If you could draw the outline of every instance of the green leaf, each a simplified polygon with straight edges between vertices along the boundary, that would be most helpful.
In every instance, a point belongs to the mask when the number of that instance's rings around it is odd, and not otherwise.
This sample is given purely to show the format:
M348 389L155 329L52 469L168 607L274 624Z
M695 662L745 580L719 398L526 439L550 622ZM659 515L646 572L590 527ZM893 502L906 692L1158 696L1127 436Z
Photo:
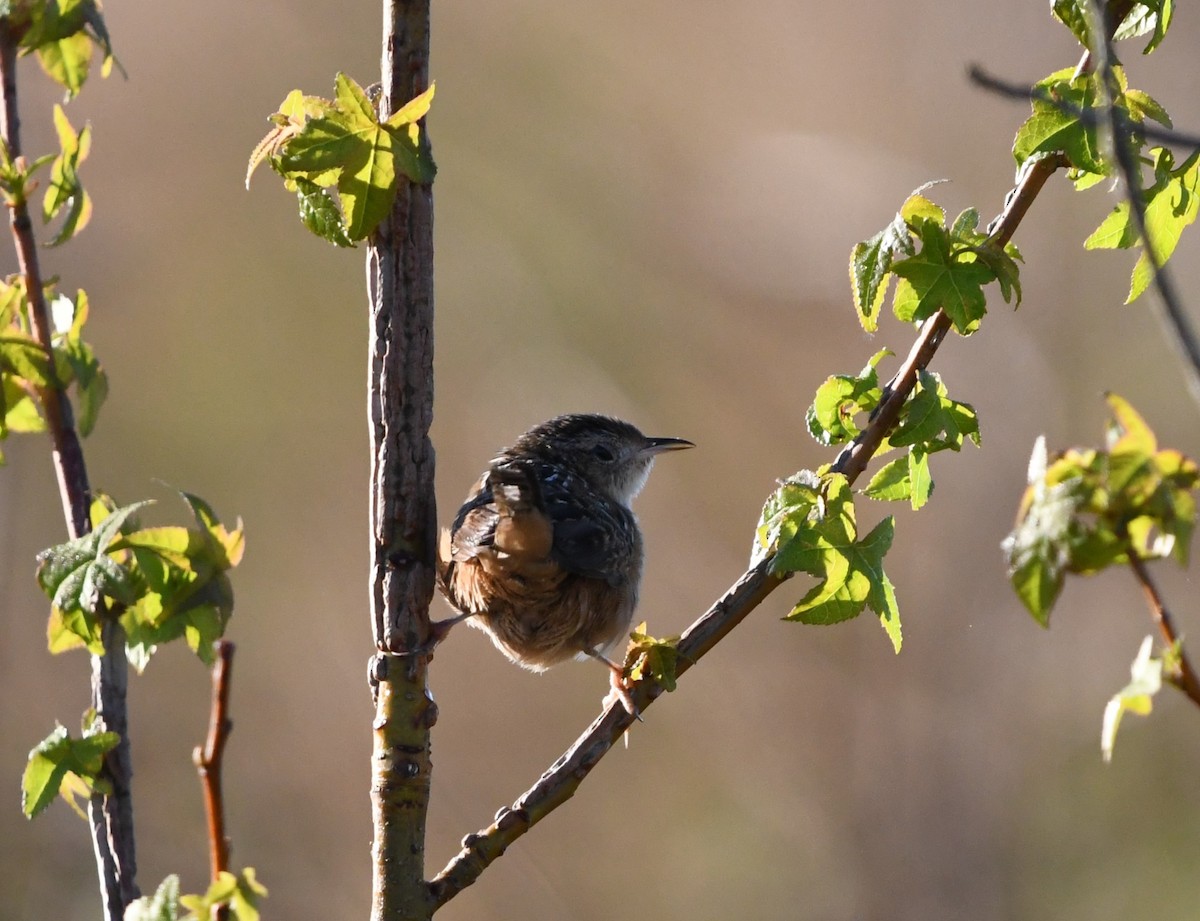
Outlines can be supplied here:
M54 159L50 181L44 197L43 208L43 220L47 223L65 210L66 214L63 224L48 245L56 246L70 239L88 225L92 211L92 204L78 177L78 168L87 157L90 150L91 131L90 126L85 126L79 133L75 132L59 104L54 107L54 121L60 145L60 154Z
M942 308L950 318L961 335L968 335L977 329L986 311L986 299L981 288L996 277L985 265L977 261L961 261L951 254L950 238L945 228L930 221L922 221L916 228L923 245L919 253L893 264L892 271L909 282L917 301L902 308L899 303L895 303L895 312L901 321L919 323ZM897 300L901 297L898 289Z
M179 877L173 874L166 877L152 896L144 896L135 900L126 907L122 921L179 921L181 907L179 903L180 893Z
M826 474L813 489L811 476L803 483L793 484L792 496L782 496L771 517L777 550L769 570L774 574L804 570L820 581L798 602L786 619L812 624L830 624L857 617L868 604L878 615L897 652L901 641L899 616L892 585L882 570L882 560L891 542L894 525L890 517L882 521L862 542L858 541L852 495L847 479L839 474Z
M1146 2L1135 3L1114 34L1114 40L1121 40L1151 33L1151 39L1143 50L1143 54L1150 54L1155 50L1164 38L1173 17L1174 0L1146 0Z
M971 405L950 399L939 375L923 370L918 376L917 385L904 405L899 422L889 437L890 444L897 447L910 445L918 446L928 454L947 449L958 451L967 437L978 446L980 440L977 417Z
M915 445L902 456L894 459L879 470L865 488L864 493L872 499L891 501L909 501L913 510L919 510L929 501L933 488L927 452Z
M1028 470L1027 480L1029 485L1017 525L1001 545L1007 560L1009 578L1018 596L1038 623L1048 627L1050 613L1062 589L1069 560L1068 540L1074 515L1082 500L1076 479L1050 485L1046 482L1047 454L1044 436L1039 436L1035 443Z
M886 295L892 262L898 256L911 255L915 252L904 218L898 213L889 225L872 237L855 245L851 253L850 268L851 283L855 306L863 329L869 333L877 330L879 310Z
M755 540L751 556L751 564L756 565L779 548L781 539L792 540L802 522L822 504L820 476L811 470L801 470L784 481L765 502L756 530Z
M1095 108L1096 92L1094 75L1086 74L1075 77L1073 67L1053 73L1034 85L1034 92L1044 94L1046 98L1035 97L1032 101L1032 115L1018 130L1013 147L1013 154L1019 166L1038 153L1064 152L1073 168L1106 176L1110 171L1100 152L1094 121L1090 123L1084 120L1083 114Z
M1155 183L1143 191L1146 225L1158 264L1163 265L1171 258L1185 228L1195 222L1200 206L1200 151L1194 152L1176 169L1171 151L1164 148L1153 149ZM1128 200L1122 200L1083 244L1089 249L1110 248L1129 248L1142 242L1136 228ZM1144 247L1133 272L1130 291L1125 303L1130 303L1142 294L1153 280L1153 265Z
M0 372L17 378L36 388L48 386L50 364L47 356L40 344L32 336L14 331L8 335L0 336Z
M431 83L426 90L408 102L388 118L385 123L389 127L398 129L413 125L428 114L431 108L436 88L435 83ZM415 135L411 138L415 142Z
M81 739L73 739L63 725L58 725L54 731L31 751L22 782L22 808L27 818L32 818L46 808L73 775L90 788L99 788L104 755L116 747L120 740L116 732L87 731Z
M1131 682L1111 698L1105 708L1102 724L1101 746L1104 762L1111 761L1117 732L1124 714L1130 712L1140 715L1147 715L1152 711L1153 698L1162 688L1164 659L1152 657L1153 647L1153 636L1147 636L1143 641L1136 657L1131 666Z
M199 528L167 527L146 528L123 535L109 550L132 555L134 571L144 591L136 602L128 605L119 618L125 633L130 663L141 673L159 645L183 637L192 651L207 665L213 664L212 643L223 635L233 611L233 590L226 571L240 562L245 544L240 522L233 532L227 529L204 501L188 493L180 493L193 512Z
M397 169L419 183L433 180L434 166L415 122L427 112L433 95L432 87L381 124L365 91L351 77L338 73L333 103L292 92L271 120L276 127L256 146L248 165L247 184L256 165L269 157L272 167L285 176L285 184L299 192L302 220L314 233L342 247L369 236L390 211L397 192ZM340 216L334 211L332 197L318 195L312 187L336 188L340 203Z
M1030 466L1030 484L1023 497L1016 527L1004 543L1014 587L1037 620L1045 625L1066 573L1092 574L1112 565L1127 563L1133 554L1144 560L1173 555L1181 563L1186 563L1197 512L1193 493L1200 478L1200 467L1177 451L1159 448L1153 431L1127 402L1113 394L1108 397L1114 418L1108 427L1107 451L1072 449L1048 464L1044 441L1039 439Z
M889 501L909 500L912 496L912 485L910 477L908 456L906 455L894 459L881 468L871 479L864 491L867 496L874 499Z
M298 175L320 186L335 185L343 170L357 170L370 153L354 129L353 124L341 112L334 112L326 116L309 119L298 133L287 140L278 156L279 168L286 173Z
M47 74L66 89L70 99L79 92L87 78L93 53L93 45L100 47L104 54L102 74L106 76L114 62L111 43L97 0L47 0L25 6L30 15L29 27L21 37L20 44L24 51L33 51Z
M358 170L344 169L337 186L341 199L348 237L353 240L365 239L389 213L397 193L393 136L389 131L378 128L371 131L366 155Z
M81 610L93 614L101 613L104 599L108 598L123 604L130 604L137 599L137 589L131 571L106 552L117 537L122 524L135 512L151 503L143 501L118 509L107 516L95 530L84 536L41 552L38 556L37 580L57 609L66 612Z
M872 412L883 397L876 369L879 362L893 353L885 349L876 353L858 376L844 375L831 376L820 386L806 414L807 427L810 433L820 444L827 445L849 442L861 431L855 419L858 414Z
M349 237L340 212L334 200L326 190L302 178L296 178L296 182L300 216L303 223L313 234L340 247L354 248L356 244Z
M631 643L626 654L625 674L634 681L650 679L670 693L677 687L676 677L678 662L678 636L664 639L659 639L648 635L644 621L631 632Z
M235 921L259 921L258 901L267 895L267 889L258 882L253 868L247 867L237 876L227 871L222 871L203 896L189 895L181 896L179 900L181 905L191 911L196 918L205 919L213 916L213 908L227 904L231 910L231 918Z
M894 520L889 516L880 522L863 541L829 547L825 560L825 580L809 591L792 610L786 619L811 624L832 624L856 617L868 606L875 611L891 641L895 652L899 653L902 641L900 619L893 586L883 569L882 562L894 536Z

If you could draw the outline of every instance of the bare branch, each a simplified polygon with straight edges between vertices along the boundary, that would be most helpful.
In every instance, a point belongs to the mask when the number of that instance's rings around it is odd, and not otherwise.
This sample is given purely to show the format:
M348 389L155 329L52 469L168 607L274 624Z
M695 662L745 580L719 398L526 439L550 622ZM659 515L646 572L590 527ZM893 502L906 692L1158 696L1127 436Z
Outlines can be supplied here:
M106 917L111 921L121 921L126 905L140 895L137 885L131 790L131 760L126 703L127 673L124 630L111 617L101 627L105 654L92 657L92 706L97 714L98 728L118 733L121 742L105 757L103 776L111 783L112 794L94 794L89 801L89 815ZM31 333L48 356L47 385L39 390L39 400L52 442L52 458L69 536L75 539L90 532L91 491L86 467L70 404L53 362L52 328L28 205L22 202L8 209L20 274L25 278ZM8 18L0 16L0 131L14 160L22 155L16 81L17 41Z
M229 840L226 833L223 803L222 770L224 750L233 727L229 714L229 701L232 667L235 645L228 640L218 640L214 645L216 659L212 671L212 697L209 728L204 745L195 747L192 758L198 770L203 792L209 838L211 878L214 883L221 873L229 869ZM219 909L218 920L228 916L227 905Z

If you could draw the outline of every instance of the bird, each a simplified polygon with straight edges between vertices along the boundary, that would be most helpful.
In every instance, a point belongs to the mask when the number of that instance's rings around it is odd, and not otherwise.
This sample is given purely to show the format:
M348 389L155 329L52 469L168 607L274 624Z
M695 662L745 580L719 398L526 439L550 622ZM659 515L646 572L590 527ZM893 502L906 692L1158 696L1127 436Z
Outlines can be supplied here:
M537 673L566 660L593 658L605 664L611 672L611 691L632 715L637 715L617 655L623 656L637 602L643 567L643 536L630 504L645 483L657 454L695 446L683 438L646 436L631 423L601 414L564 414L533 427L493 458L439 541L438 585L457 615L439 624L443 629L462 620L488 633L496 647L515 663Z

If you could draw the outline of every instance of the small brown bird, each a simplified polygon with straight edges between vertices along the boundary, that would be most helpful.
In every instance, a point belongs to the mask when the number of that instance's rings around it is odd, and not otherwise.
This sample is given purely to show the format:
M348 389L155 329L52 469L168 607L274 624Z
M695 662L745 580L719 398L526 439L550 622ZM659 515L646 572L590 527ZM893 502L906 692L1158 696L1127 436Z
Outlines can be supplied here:
M563 415L534 427L493 459L440 541L440 588L460 615L444 625L464 619L488 633L497 647L515 663L537 672L570 658L595 657L611 669L613 690L633 713L617 657L628 639L643 567L643 537L629 504L643 487L657 453L694 446L680 438L648 437L627 422L595 414Z

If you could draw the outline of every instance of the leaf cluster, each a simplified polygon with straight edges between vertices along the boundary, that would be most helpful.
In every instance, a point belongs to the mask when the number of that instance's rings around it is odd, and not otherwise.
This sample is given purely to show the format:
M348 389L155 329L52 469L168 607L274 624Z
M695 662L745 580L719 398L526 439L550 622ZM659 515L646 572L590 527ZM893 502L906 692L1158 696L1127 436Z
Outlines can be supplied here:
M1150 34L1151 38L1143 50L1143 54L1151 54L1163 40L1173 18L1174 0L1147 0L1134 3L1115 29L1113 39L1118 41ZM1052 14L1066 26L1086 49L1094 46L1087 0L1052 0Z
M76 133L62 107L56 104L53 110L53 119L60 149L58 153L43 155L30 162L21 157L13 158L6 142L0 138L0 192L9 208L25 207L37 185L36 174L45 167L50 166L49 180L43 198L41 213L44 223L48 224L60 216L64 218L57 232L49 242L48 246L57 246L71 239L86 227L91 218L92 202L79 177L78 169L90 152L91 140L90 124Z
M381 121L367 92L351 78L339 72L335 81L335 94L332 100L292 91L270 119L273 127L251 154L246 177L247 188L254 171L264 160L285 179L285 187L297 194L302 222L314 234L336 245L349 247L366 238L390 212L401 176L418 183L432 182L436 169L418 123L429 112L435 89L433 85L386 119Z
M124 917L125 921L205 921L216 916L215 910L224 906L233 921L256 921L260 918L259 901L267 895L267 888L257 881L255 869L247 866L239 875L223 870L202 895L181 895L179 877L173 874L166 877L152 896L145 896L134 901L127 908Z
M1145 561L1169 556L1186 565L1196 514L1195 490L1200 474L1197 464L1174 449L1160 449L1153 431L1127 401L1113 393L1107 397L1112 414L1104 449L1072 449L1049 461L1043 438L1036 443L1029 467L1029 484L1021 501L1016 526L1003 543L1013 587L1035 620L1048 626L1052 606L1060 595L1067 573L1092 574L1111 566L1127 564L1132 556Z
M1002 245L978 229L979 213L973 208L962 211L948 227L944 210L924 195L928 184L910 195L892 221L883 230L853 247L850 262L851 286L860 323L868 333L877 330L879 313L893 278L897 279L892 301L893 315L905 322L917 324L943 309L960 335L968 335L978 329L987 308L983 287L997 281L1005 301L1019 305L1021 297L1018 266L1019 252L1011 243Z
M980 436L977 416L973 406L950 398L940 375L922 370L911 394L902 407L897 424L880 446L879 455L895 449L904 449L904 455L894 458L876 473L864 491L870 498L893 501L907 501L918 511L930 498L934 486L929 466L929 455L946 450L959 451L966 439L979 446ZM884 391L879 382L877 366L890 352L883 350L875 354L859 375L833 375L819 387L806 418L809 432L822 445L849 443L861 433L858 417L864 414L870 417L882 401Z
M642 622L630 633L631 642L627 650L624 672L629 679L636 681L650 679L669 692L676 690L679 637L656 638L648 634L646 622Z
M96 48L102 52L101 75L107 78L115 62L111 42L102 14L100 0L5 0L0 6L0 12L19 39L22 54L34 54L47 75L64 88L69 100L79 93L88 77Z
M1143 247L1132 274L1126 304L1136 300L1152 282L1154 265L1164 265L1174 251L1184 228L1195 222L1199 207L1196 196L1200 175L1200 153L1193 152L1177 167L1172 153L1163 147L1144 150L1147 143L1144 129L1147 119L1170 129L1173 122L1163 106L1146 93L1129 87L1124 67L1114 66L1111 72L1060 70L1034 84L1031 115L1017 131L1012 151L1019 166L1041 156L1064 156L1070 167L1068 175L1080 191L1114 175L1118 168L1112 145L1121 145L1141 172L1148 170L1152 180L1146 185L1143 176L1134 177L1138 187L1129 191L1142 202L1151 244L1148 252L1134 222L1129 200L1122 200L1084 244L1087 249ZM1160 45L1173 18L1174 0L1135 3L1115 31L1115 40L1151 35L1143 53L1150 54ZM1054 14L1086 47L1096 47L1086 0L1055 0ZM1105 136L1108 124L1115 125L1115 138Z
M81 434L86 435L92 431L108 391L107 377L91 347L81 336L90 311L88 299L84 290L79 290L74 299L55 293L53 285L48 285L43 294L51 306L55 327L52 336L53 365L31 330L29 300L23 276L11 276L0 281L0 441L11 432L23 433L44 431L46 427L40 396L52 383L64 388L74 387L76 398L76 424Z
M901 626L893 586L883 569L883 558L891 544L895 524L890 515L878 523L865 537L859 539L851 488L846 476L823 469L817 472L802 470L785 480L765 503L757 528L751 559L756 564L771 554L769 570L775 576L804 571L818 580L785 618L807 624L832 624L856 618L868 605L878 616L897 653L901 645Z
M159 644L183 637L191 650L210 666L213 660L212 643L222 636L233 607L232 589L226 571L240 563L244 547L241 521L233 531L224 527L203 499L181 492L193 515L197 526L139 527L135 514L151 503L141 502L117 508L106 498L97 499L92 508L93 530L85 536L43 551L38 557L37 581L53 602L47 634L51 653L82 647L97 655L104 652L102 628L106 618L116 617L125 630L129 660L140 673Z

